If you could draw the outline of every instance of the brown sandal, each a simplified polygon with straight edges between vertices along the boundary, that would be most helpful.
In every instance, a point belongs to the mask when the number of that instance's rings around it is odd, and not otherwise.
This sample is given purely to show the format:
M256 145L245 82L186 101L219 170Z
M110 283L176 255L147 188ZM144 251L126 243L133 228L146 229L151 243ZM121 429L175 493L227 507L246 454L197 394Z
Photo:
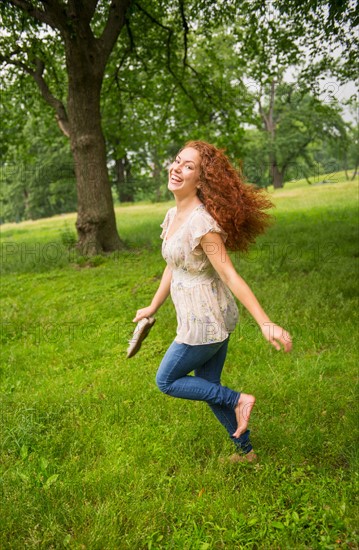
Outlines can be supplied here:
M133 357L140 349L141 345L143 341L148 335L152 327L155 323L156 319L152 317L144 318L139 321L134 331L131 339L129 342L129 346L127 350L127 358Z

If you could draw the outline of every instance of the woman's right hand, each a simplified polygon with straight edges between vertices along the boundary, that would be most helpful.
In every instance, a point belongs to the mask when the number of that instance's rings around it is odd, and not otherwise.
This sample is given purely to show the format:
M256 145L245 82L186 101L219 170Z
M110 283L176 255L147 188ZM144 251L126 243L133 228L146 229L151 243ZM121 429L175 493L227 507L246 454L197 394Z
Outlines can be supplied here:
M261 328L262 333L266 340L270 343L279 351L283 348L285 352L290 352L292 348L292 339L289 333L281 327L271 322L265 322Z
M133 322L137 322L144 318L146 318L150 317L155 314L156 310L156 309L151 306L150 306L137 310L136 315L133 320Z

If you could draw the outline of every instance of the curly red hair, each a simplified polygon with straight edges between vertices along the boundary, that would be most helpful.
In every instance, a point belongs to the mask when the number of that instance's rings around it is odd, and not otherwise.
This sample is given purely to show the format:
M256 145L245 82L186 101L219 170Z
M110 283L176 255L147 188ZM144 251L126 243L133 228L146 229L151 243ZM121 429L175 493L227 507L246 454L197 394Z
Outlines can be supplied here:
M181 150L187 147L194 148L199 152L201 159L200 187L198 191L198 195L208 211L228 235L226 246L229 250L246 252L259 234L263 233L271 223L272 218L265 210L271 209L273 205L267 193L264 189L245 183L239 172L234 168L223 150L203 141L189 141Z

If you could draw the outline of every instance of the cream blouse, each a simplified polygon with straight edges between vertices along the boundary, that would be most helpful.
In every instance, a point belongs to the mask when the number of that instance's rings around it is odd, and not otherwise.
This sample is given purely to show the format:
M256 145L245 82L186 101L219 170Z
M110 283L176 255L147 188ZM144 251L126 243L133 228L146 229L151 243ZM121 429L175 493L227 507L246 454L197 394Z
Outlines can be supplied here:
M167 235L176 213L176 207L169 209L161 226L163 230L160 236L163 240L162 249L162 255L172 272L171 289L171 296L176 310L178 327L175 342L192 345L198 345L224 341L234 329L238 320L238 309L234 299L229 289L222 281L208 259L211 252L211 246L207 245L207 255L200 245L201 237L210 232L219 233L225 242L227 235L210 214L206 210L202 203L192 211L187 219L172 236L167 239Z

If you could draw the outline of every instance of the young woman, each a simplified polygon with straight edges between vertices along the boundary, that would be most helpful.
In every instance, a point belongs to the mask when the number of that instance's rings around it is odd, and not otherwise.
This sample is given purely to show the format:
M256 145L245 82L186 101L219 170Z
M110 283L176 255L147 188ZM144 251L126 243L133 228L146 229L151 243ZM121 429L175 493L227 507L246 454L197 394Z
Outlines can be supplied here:
M134 322L154 315L170 293L176 310L178 326L176 338L167 351L157 372L156 381L159 389L170 396L207 402L215 415L228 432L237 449L236 453L230 457L231 462L256 459L249 437L248 422L255 400L253 395L235 391L221 385L220 380L228 346L229 334L234 331L238 318L238 310L232 294L242 303L257 322L264 337L278 350L290 351L292 345L290 335L279 326L272 322L249 287L236 271L226 250L246 251L255 238L267 228L270 218L265 210L273 206L263 191L244 183L223 152L212 145L199 141L191 141L180 151L169 170L168 187L174 195L177 205L168 211L162 226L162 254L167 264L158 289L150 305L137 311ZM195 376L188 376L193 370Z

